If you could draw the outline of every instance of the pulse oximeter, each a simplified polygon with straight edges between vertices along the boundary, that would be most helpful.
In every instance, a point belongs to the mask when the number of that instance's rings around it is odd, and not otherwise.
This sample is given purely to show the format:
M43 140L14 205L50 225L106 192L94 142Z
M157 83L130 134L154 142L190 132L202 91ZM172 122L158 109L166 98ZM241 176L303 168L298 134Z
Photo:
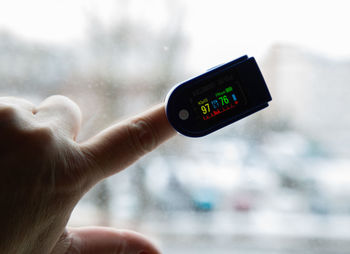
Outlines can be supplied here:
M242 56L240 58L213 68L202 74L175 86L168 94L166 100L166 115L171 125L180 133L186 136L193 137L199 137L204 136L258 111L268 106L268 102L272 99L266 84L257 64L253 57Z

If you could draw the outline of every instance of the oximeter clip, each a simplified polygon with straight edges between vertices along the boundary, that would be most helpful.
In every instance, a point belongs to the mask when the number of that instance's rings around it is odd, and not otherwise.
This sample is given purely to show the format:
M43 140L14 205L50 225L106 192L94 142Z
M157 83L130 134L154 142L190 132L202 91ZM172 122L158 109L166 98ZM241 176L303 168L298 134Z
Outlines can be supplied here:
M268 102L272 100L271 96L263 77L257 64L253 57L243 56L235 60L210 69L206 72L200 75L175 86L168 94L166 100L166 115L171 125L180 133L186 136L193 137L199 137L204 136L228 125L252 114L268 106Z

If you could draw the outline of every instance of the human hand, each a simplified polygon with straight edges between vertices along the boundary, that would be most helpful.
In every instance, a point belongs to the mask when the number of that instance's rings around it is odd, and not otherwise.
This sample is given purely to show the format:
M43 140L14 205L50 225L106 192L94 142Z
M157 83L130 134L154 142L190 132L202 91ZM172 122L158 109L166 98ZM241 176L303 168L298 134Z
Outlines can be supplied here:
M90 254L94 253L103 254L137 254L146 253L150 254L159 253L155 247L144 237L137 233L98 227L74 229L70 228L66 229L66 225L73 209L82 196L99 181L122 170L175 134L175 132L166 119L164 106L160 105L140 115L110 127L82 144L75 141L81 122L81 114L77 105L66 97L60 96L53 96L46 99L38 107L23 99L6 97L0 98L0 217L0 253L78 254Z

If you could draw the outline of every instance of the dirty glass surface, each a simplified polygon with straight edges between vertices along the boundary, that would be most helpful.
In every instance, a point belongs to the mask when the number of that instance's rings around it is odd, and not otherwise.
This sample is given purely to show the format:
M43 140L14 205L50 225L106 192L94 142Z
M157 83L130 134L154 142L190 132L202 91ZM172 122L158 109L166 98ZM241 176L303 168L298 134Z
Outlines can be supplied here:
M83 198L73 213L69 222L70 226L101 225L136 230L152 238L164 253L237 253L244 254L267 253L277 254L302 253L350 253L350 247L350 78L350 37L348 31L350 20L346 1L286 1L268 0L226 1L222 0L208 1L161 0L140 1L132 0L100 1L2 0L0 4L0 96L22 96L36 103L53 94L62 94L76 101L82 109L84 119L79 141L84 140L113 123L144 110L163 101L169 89L177 83L200 73L211 67L247 54L256 58L272 94L273 100L267 109L204 138L190 139L179 135L126 170L100 183Z

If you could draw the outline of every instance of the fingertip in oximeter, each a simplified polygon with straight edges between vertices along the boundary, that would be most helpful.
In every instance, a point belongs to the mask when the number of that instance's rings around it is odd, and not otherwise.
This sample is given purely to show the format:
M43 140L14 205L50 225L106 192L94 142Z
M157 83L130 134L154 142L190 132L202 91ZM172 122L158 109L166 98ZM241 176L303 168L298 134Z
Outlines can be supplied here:
M254 58L252 57L243 56L231 62L215 67L200 75L182 83L174 87L168 94L166 100L166 114L169 122L179 133L191 137L199 137L204 136L230 124L256 112L268 106L268 102L272 99L263 77Z

